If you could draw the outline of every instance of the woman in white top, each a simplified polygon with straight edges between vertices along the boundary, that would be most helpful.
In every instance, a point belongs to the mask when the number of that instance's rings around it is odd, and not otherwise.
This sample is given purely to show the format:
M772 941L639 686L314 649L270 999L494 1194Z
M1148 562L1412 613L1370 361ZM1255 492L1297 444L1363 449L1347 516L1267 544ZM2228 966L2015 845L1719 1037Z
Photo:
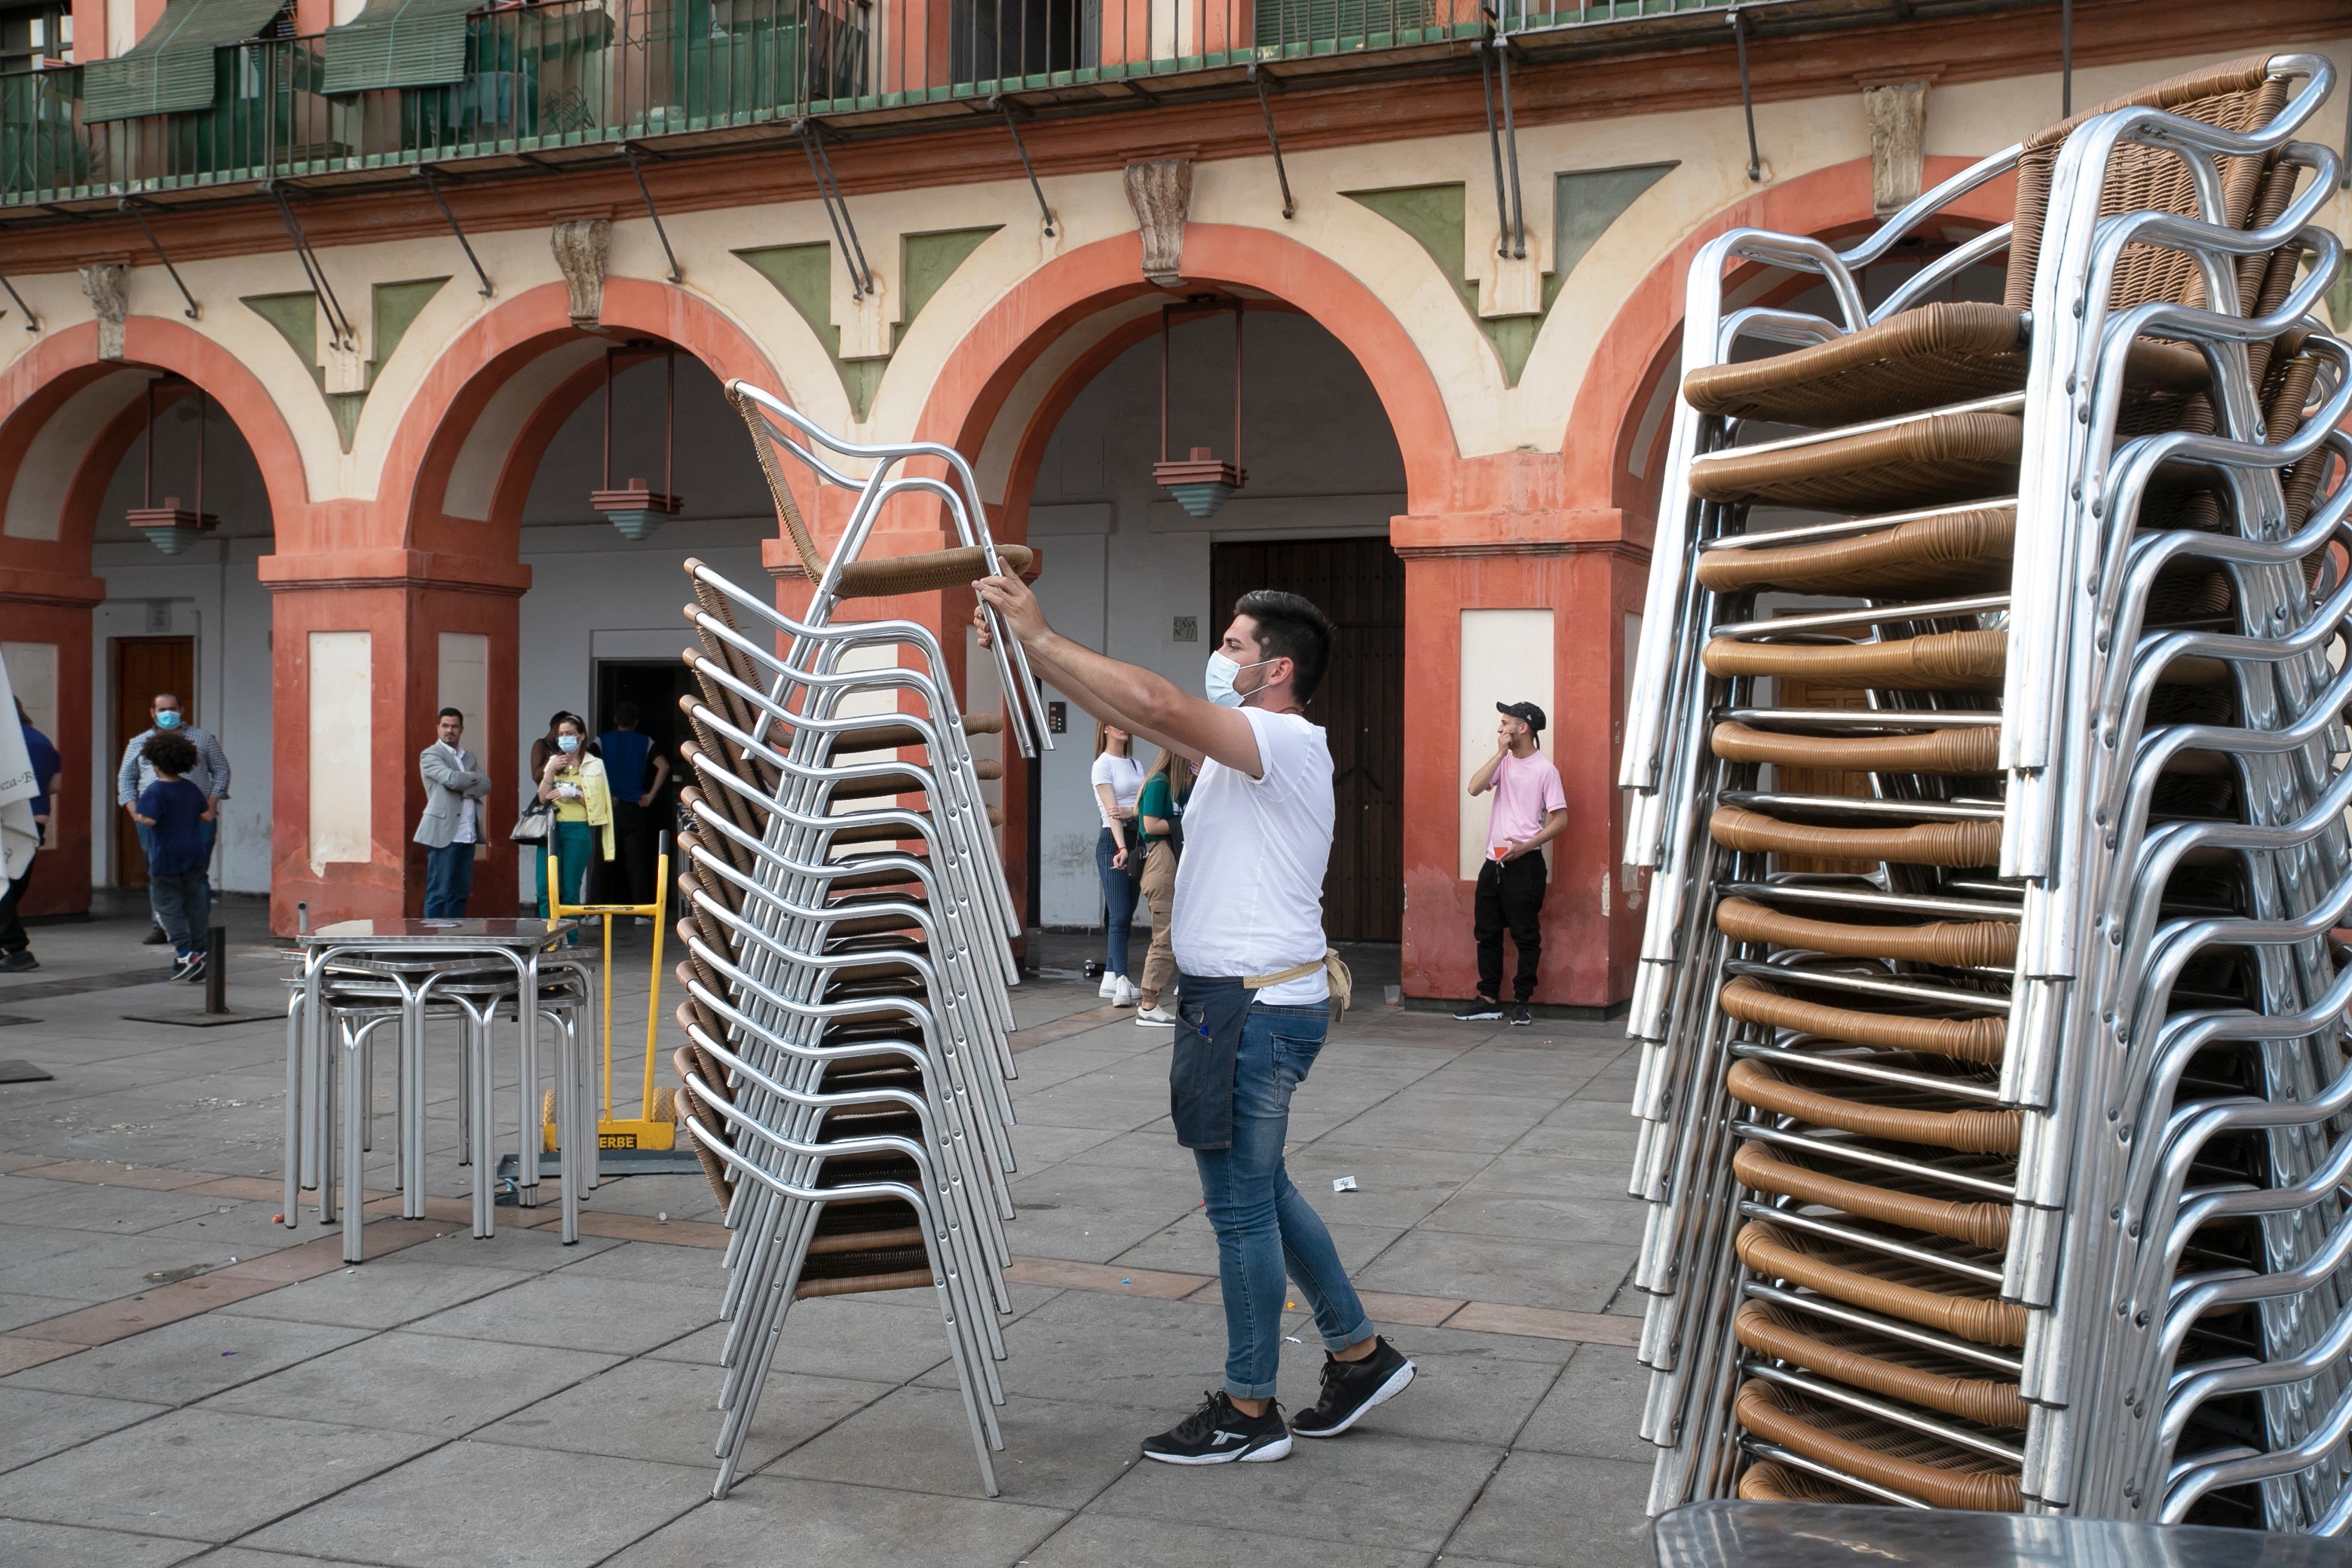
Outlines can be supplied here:
M1141 994L1129 977L1132 923L1138 891L1141 848L1133 845L1132 824L1145 771L1132 756L1132 736L1118 727L1097 723L1091 781L1102 820L1096 857L1106 910L1107 955L1100 995L1121 1006L1133 1005Z

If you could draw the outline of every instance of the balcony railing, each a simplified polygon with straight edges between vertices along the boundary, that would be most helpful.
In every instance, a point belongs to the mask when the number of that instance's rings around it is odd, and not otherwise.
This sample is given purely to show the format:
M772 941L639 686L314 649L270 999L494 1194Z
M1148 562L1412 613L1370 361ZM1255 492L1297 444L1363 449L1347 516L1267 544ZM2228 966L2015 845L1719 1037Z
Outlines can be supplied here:
M323 91L329 37L264 39L215 49L215 101L205 110L86 123L78 66L0 75L0 206L67 202L268 179L314 176L458 158L492 157L825 116L879 116L1011 93L1098 90L1145 79L1443 45L1481 35L1490 23L1475 0L559 0L488 9L467 17L465 75L451 85L330 94ZM1727 8L1732 0L1503 0L1506 30L1519 34Z

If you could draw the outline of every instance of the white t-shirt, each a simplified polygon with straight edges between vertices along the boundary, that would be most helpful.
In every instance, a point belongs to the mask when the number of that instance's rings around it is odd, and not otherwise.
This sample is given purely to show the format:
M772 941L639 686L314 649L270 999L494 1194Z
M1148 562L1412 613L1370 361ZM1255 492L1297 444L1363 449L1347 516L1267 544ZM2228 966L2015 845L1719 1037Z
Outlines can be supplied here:
M479 842L478 804L472 796L463 796L460 802L458 816L451 839L452 844L472 844ZM449 754L456 764L462 768L465 764L464 752L443 742L436 742Z
M1091 785L1110 785L1116 802L1119 806L1132 808L1138 799L1145 774L1142 765L1133 758L1104 751L1094 759L1090 777ZM1110 815L1101 814L1104 826L1112 826Z
M1173 952L1180 971L1206 978L1272 973L1325 955L1321 897L1335 826L1333 767L1324 730L1298 715L1243 709L1255 733L1264 776L1255 780L1213 759L1203 761L1185 811L1185 851L1179 864L1171 920ZM1328 998L1328 981L1319 966L1303 977L1259 991L1257 1001L1276 1005L1306 1005Z

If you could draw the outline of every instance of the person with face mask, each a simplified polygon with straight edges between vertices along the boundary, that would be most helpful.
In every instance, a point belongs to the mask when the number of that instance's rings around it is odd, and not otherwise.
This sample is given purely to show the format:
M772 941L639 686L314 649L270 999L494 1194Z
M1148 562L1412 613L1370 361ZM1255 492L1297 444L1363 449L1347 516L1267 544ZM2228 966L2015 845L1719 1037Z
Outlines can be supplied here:
M1323 1223L1288 1178L1282 1156L1291 1099L1325 1042L1330 990L1320 904L1335 822L1333 768L1324 731L1305 716L1329 659L1334 629L1317 606L1298 595L1265 589L1243 595L1203 677L1203 696L1189 695L1158 674L1093 652L1052 631L1025 584L998 575L975 584L976 594L1026 650L1037 675L1097 720L1200 762L1184 817L1185 850L1177 866L1171 927L1181 999L1171 1066L1171 1116L1179 1142L1193 1151L1207 1215L1217 1236L1227 1344L1223 1383L1193 1415L1142 1442L1145 1458L1184 1466L1282 1459L1297 1436L1334 1438L1413 1381L1415 1366L1373 1329ZM1287 1277L1312 1314L1326 1350L1319 1401L1288 1423L1275 1400Z
M612 799L602 761L588 751L585 722L575 714L563 713L555 726L554 744L541 771L537 795L554 805L555 820L551 839L539 849L540 918L550 918L548 863L551 848L560 868L562 900L567 904L583 903L591 858L611 861L616 847ZM567 941L576 945L577 931ZM601 828L601 856L596 835Z
M116 785L118 805L136 820L135 803L158 776L143 754L146 742L160 734L176 734L187 739L195 749L198 760L184 779L203 793L214 807L229 796L230 763L215 733L188 722L177 695L162 691L151 700L151 726L129 740L118 768ZM215 808L202 824L205 861L209 867L213 844L216 841L218 812ZM162 944L169 940L159 920L145 939L147 945ZM142 855L152 858L151 836L143 826L139 829Z

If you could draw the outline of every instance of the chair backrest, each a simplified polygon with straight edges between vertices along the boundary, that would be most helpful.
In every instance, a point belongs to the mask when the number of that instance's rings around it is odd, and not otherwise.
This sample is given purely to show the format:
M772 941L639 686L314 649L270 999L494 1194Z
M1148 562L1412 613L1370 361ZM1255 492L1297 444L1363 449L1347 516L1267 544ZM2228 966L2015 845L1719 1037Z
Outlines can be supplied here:
M753 401L742 395L738 384L730 381L725 393L747 424L777 515L794 548L803 573L813 584L822 579L828 557L821 551L798 508L775 452L777 431Z
M2269 73L2269 53L2205 68L2149 86L2084 111L2026 140L2020 161L2005 303L2016 310L2029 308L2054 171L2063 142L2073 132L2096 117L2127 108L2150 107L2240 133L2258 129L2274 118L2287 102L2291 83ZM2193 174L2177 153L2128 143L2117 149L2102 192L2102 216L2152 209L2194 216L2198 209ZM2204 290L2193 259L2180 251L2133 246L2119 268L2111 308L2125 309L2157 299L2198 303ZM2253 210L2266 160L2249 157L2231 159L2223 174L2228 222L2242 227Z

